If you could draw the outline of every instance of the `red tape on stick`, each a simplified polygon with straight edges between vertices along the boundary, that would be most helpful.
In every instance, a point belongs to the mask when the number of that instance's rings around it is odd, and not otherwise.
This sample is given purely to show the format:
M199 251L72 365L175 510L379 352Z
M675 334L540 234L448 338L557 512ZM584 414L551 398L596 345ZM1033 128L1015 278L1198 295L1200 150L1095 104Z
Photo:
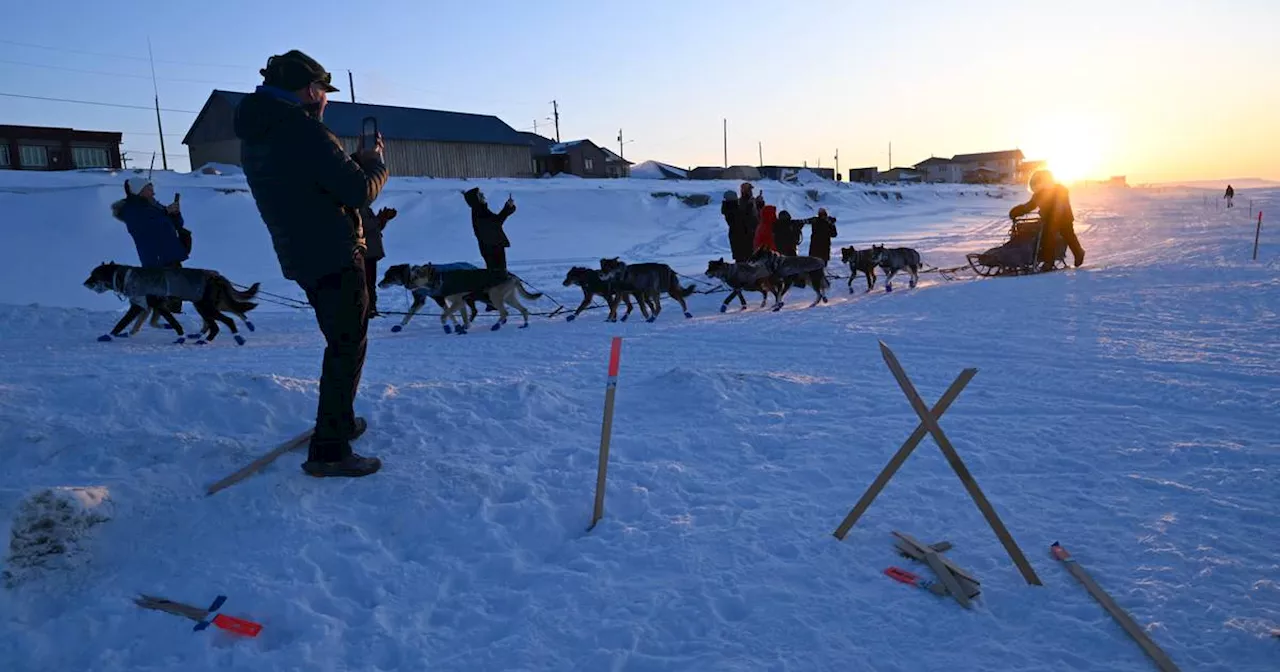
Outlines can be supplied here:
M621 337L613 337L612 340L608 373L609 377L617 377L619 373L620 359L620 353L622 341Z

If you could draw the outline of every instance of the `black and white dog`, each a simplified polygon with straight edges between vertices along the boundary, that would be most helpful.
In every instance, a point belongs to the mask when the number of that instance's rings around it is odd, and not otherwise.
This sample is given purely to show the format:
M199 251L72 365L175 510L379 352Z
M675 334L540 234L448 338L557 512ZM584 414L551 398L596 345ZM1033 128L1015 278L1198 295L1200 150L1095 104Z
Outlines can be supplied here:
M919 254L915 249L905 247L893 248L886 248L882 245L873 245L871 252L871 261L887 272L886 279L886 292L892 292L892 278L900 271L905 268L910 274L909 288L914 288L918 281L918 272L921 265L921 259Z
M167 302L174 299L192 302L203 321L202 329L197 336L206 336L196 344L213 341L219 332L218 321L228 326L239 346L245 343L234 322L224 313L229 312L239 317L251 332L255 328L245 315L258 305L251 301L259 291L259 282L242 292L235 289L229 280L215 271L195 268L147 268L104 262L93 270L83 284L87 288L99 293L111 291L128 299L131 305L128 311L112 329L110 333L99 338L103 342L127 335L122 331L132 319L137 321L129 334L136 334L150 310L158 313L178 334L178 343L183 343L186 337L181 325L166 307Z
M848 280L849 293L853 294L852 283L860 270L866 275L867 292L871 291L876 281L875 272L876 264L873 260L871 250L858 250L852 246L841 248L841 260L849 267L851 274Z

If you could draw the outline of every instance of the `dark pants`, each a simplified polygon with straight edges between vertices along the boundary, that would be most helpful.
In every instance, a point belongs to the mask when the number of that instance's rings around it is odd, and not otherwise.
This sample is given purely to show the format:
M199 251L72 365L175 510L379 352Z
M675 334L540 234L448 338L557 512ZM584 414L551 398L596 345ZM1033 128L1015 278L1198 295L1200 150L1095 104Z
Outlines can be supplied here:
M367 349L368 295L363 260L357 256L357 265L307 284L299 283L305 291L327 345L324 353L320 381L315 433L310 444L309 461L339 461L351 455L349 439L355 428L354 402L361 377Z
M1073 223L1069 222L1055 227L1057 234L1061 236L1064 242L1071 251L1077 264L1083 259L1084 251L1074 231ZM1041 259L1043 263L1052 264L1056 261L1054 245L1050 243L1052 235L1042 236ZM1052 230L1047 233L1052 234Z
M368 311L371 316L377 313L377 283L379 279L377 275L377 259L365 259L365 280L368 293Z
M502 246L491 246L481 245L480 250L487 269L496 270L507 270L506 252L506 248Z

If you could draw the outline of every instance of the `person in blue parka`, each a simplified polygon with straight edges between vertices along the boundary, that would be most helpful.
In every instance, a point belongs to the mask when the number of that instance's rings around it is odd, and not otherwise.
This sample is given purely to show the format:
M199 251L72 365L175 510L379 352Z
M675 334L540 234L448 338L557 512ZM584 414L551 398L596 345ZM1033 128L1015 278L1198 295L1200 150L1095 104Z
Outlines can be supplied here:
M113 216L125 224L137 250L140 266L146 268L180 268L183 262L189 258L192 244L191 232L185 227L176 194L173 203L167 206L160 205L155 198L154 185L144 177L133 177L125 181L125 198L112 204L111 209ZM181 300L170 301L169 310L174 313L181 313Z

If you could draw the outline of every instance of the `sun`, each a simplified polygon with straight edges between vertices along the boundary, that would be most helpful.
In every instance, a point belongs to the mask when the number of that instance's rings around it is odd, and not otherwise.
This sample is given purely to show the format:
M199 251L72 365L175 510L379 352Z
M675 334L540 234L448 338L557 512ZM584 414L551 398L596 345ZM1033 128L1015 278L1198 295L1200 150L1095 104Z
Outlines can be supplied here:
M1102 157L1105 150L1104 141L1097 131L1084 122L1069 122L1048 124L1036 134L1036 143L1028 143L1028 159L1047 161L1046 167L1053 173L1056 180L1062 183L1069 183L1085 179L1101 179Z

